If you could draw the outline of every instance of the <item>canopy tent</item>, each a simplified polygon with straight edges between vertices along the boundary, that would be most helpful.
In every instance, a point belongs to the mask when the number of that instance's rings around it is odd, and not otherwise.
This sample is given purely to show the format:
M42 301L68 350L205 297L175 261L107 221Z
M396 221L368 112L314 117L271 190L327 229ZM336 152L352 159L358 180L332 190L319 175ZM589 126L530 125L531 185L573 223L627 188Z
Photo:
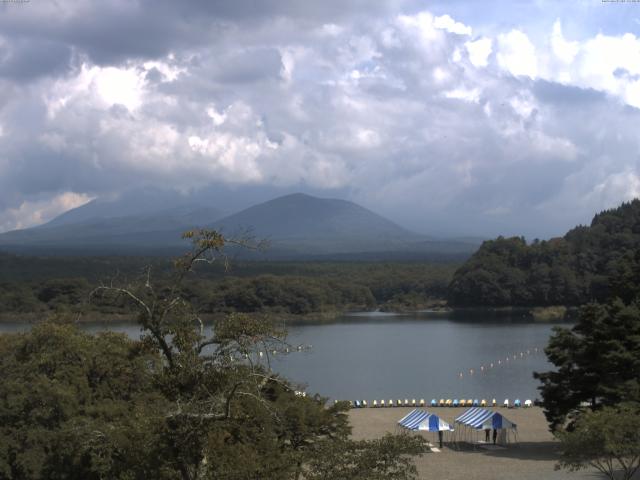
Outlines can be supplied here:
M415 409L398 421L399 425L410 430L429 431L433 432L442 431L453 431L453 428L446 422L441 419L436 415L423 410Z
M478 407L472 407L453 420L455 424L465 428L458 429L457 441L472 441L475 432L490 430L495 430L498 438L497 443L504 444L509 442L509 433L513 433L513 440L517 442L517 425L504 417L501 413Z
M455 419L455 423L459 423L465 426L479 430L492 429L513 429L517 428L516 424L511 422L498 412L476 407L471 408Z

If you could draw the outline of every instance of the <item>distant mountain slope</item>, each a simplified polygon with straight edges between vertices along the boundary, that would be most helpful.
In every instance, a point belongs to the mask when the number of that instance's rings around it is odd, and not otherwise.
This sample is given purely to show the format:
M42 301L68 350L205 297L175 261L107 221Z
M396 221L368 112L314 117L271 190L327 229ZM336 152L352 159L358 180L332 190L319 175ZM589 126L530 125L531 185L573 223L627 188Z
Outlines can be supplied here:
M97 198L81 206L68 211L58 216L49 222L35 228L44 228L81 223L88 221L94 223L100 219L143 216L160 216L165 209L176 210L181 208L187 211L202 205L195 204L190 198L172 190L165 190L154 188L139 188L141 189L130 190L114 197Z
M432 258L442 254L450 258L463 259L477 249L477 244L461 241L438 240L414 233L363 207L345 200L320 198L300 193L283 196L253 206L223 218L217 210L188 203L188 198L153 190L128 194L113 200L96 200L62 215L47 224L34 228L10 232L0 235L0 249L23 253L54 253L59 252L81 254L119 253L152 254L178 253L187 247L180 235L186 230L198 227L218 229L228 236L242 235L249 230L255 237L270 239L271 245L266 254L238 253L251 258L293 259L300 258L317 259L348 255L369 259L382 258Z
M564 237L527 244L522 237L501 238L485 242L475 254L456 272L449 288L449 302L454 305L465 306L519 306L580 305L593 300L602 300L614 295L625 298L625 279L640 274L640 200L636 199L621 206L595 215L590 226L579 226L569 231Z
M114 237L133 235L150 232L170 232L173 236L176 229L188 229L196 227L201 227L221 216L218 210L201 207L181 207L160 212L156 212L118 217L85 219L77 223L49 224L34 228L9 232L0 236L0 244L15 241L21 241L43 243L66 241L72 243L82 240L100 240L105 242Z
M249 230L257 237L270 239L275 248L285 248L312 253L341 252L361 252L375 250L395 250L408 247L412 244L426 238L403 228L389 220L365 208L347 200L318 198L305 194L297 193L277 198L251 207L215 222L211 227L232 235Z
M181 241L180 232L197 227L203 227L222 216L219 210L198 205L184 205L176 207L163 203L151 205L147 204L146 212L139 206L127 207L119 201L116 205L119 209L113 210L110 204L108 208L100 204L98 209L88 205L86 210L76 209L46 224L33 228L8 232L0 235L0 247L10 251L28 252L35 247L41 254L48 249L57 250L77 250L91 254L105 252L118 253L120 249L135 248L137 253L143 253L144 248L184 248L185 244ZM99 215L110 215L90 217L88 213Z

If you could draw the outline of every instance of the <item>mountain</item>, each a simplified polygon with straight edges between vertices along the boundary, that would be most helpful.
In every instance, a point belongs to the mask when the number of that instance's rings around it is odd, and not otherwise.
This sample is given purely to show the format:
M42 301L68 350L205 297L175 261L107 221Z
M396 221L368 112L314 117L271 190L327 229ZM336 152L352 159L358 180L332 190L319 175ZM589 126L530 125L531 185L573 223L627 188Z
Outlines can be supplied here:
M10 232L0 235L0 249L17 252L92 254L105 253L114 254L121 253L174 254L186 249L180 233L192 228L205 227L219 230L229 237L245 235L248 231L257 238L270 240L270 247L265 254L241 253L252 258L290 259L303 258L360 258L364 259L389 258L405 260L443 254L457 258L467 257L478 247L476 242L437 240L412 232L361 206L345 200L320 198L300 193L285 195L244 209L225 217L217 210L195 202L191 197L154 190L141 190L113 199L98 199L61 215L48 223L34 228Z
M270 239L273 248L280 249L286 248L318 254L332 252L361 252L375 250L398 250L424 238L397 225L391 221L357 204L344 200L319 198L304 194L296 193L277 198L251 207L213 223L211 227L222 231L229 235L241 234L248 230L257 237Z
M159 216L168 205L171 210L178 210L188 211L193 208L199 206L188 197L172 190L166 190L155 188L145 187L143 188L126 191L118 195L95 199L81 206L68 211L58 216L49 222L35 228L44 228L75 224L86 222L95 223L103 219L109 219L129 217Z
M139 189L111 198L100 198L64 213L47 223L31 228L8 232L0 235L0 248L7 250L28 253L32 251L58 253L135 253L143 253L147 247L165 249L185 248L180 238L180 232L197 227L202 227L224 216L220 210L195 202L189 197L176 192L157 189Z
M266 256L273 259L292 259L301 258L323 260L393 260L397 261L422 260L459 260L467 258L477 249L481 242L467 239L462 241L432 238L412 232L361 206L346 200L320 198L300 193L283 196L248 208L213 223L210 227L221 231L228 236L241 236L246 234L271 241Z

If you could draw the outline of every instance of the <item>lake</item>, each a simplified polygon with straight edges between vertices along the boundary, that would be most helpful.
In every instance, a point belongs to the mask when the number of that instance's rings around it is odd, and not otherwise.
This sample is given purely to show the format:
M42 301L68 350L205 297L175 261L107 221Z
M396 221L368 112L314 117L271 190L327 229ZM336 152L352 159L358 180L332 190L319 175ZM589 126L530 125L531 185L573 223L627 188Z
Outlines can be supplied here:
M543 352L551 333L552 324L532 322L505 317L481 318L477 315L421 313L394 315L374 313L361 313L344 316L332 323L288 325L288 343L310 345L310 349L270 358L272 367L294 382L304 384L308 393L318 392L333 399L355 399L378 400L423 398L428 401L432 398L496 398L500 403L506 398L534 399L539 396L537 390L538 383L532 376L533 371L544 371L551 368ZM95 323L82 327L93 332L108 328L126 333L135 339L139 336L139 327L131 323L105 324ZM0 331L14 331L29 328L18 324L0 324Z

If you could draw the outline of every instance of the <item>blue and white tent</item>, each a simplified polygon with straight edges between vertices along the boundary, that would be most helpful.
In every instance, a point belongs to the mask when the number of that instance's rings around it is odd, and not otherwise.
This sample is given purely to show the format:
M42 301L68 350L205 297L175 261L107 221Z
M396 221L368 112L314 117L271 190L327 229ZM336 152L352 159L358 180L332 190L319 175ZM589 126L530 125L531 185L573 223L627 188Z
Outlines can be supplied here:
M471 408L455 419L455 423L459 423L463 425L477 430L496 429L513 429L517 428L517 425L511 422L498 412L493 411L477 407Z
M497 443L505 445L511 441L517 442L517 425L504 417L501 413L478 407L473 407L463 413L454 420L455 425L460 426L456 431L456 441L475 442L484 443L476 436L481 432L487 430L495 430L495 434L497 438Z
M433 432L442 431L453 431L453 428L446 422L441 419L436 415L423 410L415 409L398 421L399 425L410 430L429 431Z

